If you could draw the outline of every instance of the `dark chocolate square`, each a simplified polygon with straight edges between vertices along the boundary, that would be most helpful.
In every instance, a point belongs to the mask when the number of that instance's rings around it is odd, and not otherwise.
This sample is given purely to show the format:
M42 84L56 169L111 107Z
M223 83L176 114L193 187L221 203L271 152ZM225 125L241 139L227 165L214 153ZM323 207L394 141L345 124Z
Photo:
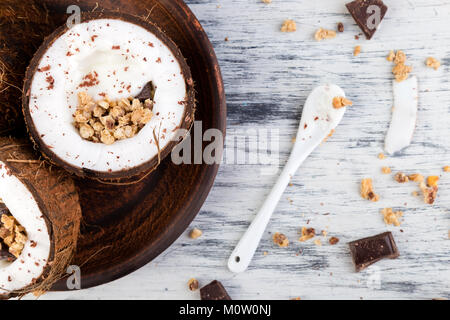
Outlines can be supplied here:
M201 300L232 300L223 286L219 281L215 280L209 284L200 289Z
M349 245L352 256L356 271L358 272L366 268L372 264L382 259L388 258L393 259L397 258L399 254L398 250L391 232L386 232L381 234L366 238L357 240L349 243Z
M384 4L382 0L357 0L346 4L346 6L355 21L364 33L367 39L371 39L377 30L381 22L385 16L388 9L388 7Z

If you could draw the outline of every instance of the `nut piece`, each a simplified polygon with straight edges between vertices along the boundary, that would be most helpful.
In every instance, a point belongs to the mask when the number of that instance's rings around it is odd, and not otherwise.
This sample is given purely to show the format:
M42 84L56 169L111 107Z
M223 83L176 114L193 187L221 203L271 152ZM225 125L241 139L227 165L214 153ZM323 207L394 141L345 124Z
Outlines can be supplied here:
M195 291L199 288L199 284L198 280L194 279L196 278L190 278L188 282L188 286L190 291Z
M335 245L339 242L339 238L335 237L331 237L329 240L329 242L331 245Z
M428 57L425 62L426 66L430 68L435 68L433 69L438 70L441 65L440 61L432 57Z
M277 232L273 236L273 242L279 246L280 247L288 247L289 245L289 241L285 235Z
M338 97L334 97L333 100L333 107L336 109L343 108L341 107L351 106L353 105L352 101L349 100L344 97L340 97L340 96Z
M297 30L295 21L289 19L284 21L282 26L281 28L281 32L295 32Z
M395 55L392 50L387 58L388 61L392 61L396 64L395 65L392 70L392 72L394 75L397 82L400 82L405 80L409 77L409 73L413 71L411 66L407 66L405 65L406 59L406 55L403 51L399 50Z
M202 234L202 231L200 229L196 228L195 228L193 229L192 229L189 235L189 236L191 239L195 239L199 238Z
M396 226L400 226L401 222L400 224L399 218L404 214L401 211L393 212L392 208L386 208L381 210L381 213L384 217L384 222L388 225L392 224L392 225Z
M379 195L375 194L374 192L372 183L372 179L368 178L366 178L361 181L361 194L362 198L375 202L377 202L379 199Z
M397 181L399 183L405 183L409 181L408 175L407 177L404 173L400 172L398 172L394 177L395 181Z
M340 33L344 32L344 26L342 22L339 22L337 26L337 27L338 32L342 32Z
M354 50L354 56L358 56L361 52L361 45L360 47L359 45L355 47Z
M300 242L303 242L308 240L314 237L315 235L315 230L314 228L310 228L302 227L301 233L301 237L299 239Z

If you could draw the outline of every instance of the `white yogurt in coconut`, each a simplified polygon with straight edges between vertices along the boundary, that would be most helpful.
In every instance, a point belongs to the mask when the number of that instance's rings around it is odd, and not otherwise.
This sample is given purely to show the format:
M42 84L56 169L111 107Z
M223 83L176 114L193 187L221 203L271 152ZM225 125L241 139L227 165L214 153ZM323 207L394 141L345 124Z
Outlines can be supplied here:
M101 172L115 172L139 166L158 155L158 149L153 132L155 131L161 151L174 137L177 129L182 122L185 110L186 84L180 65L171 50L156 36L140 26L117 19L98 19L76 25L53 42L39 63L39 71L35 73L30 92L30 110L33 123L42 140L56 156L75 167ZM85 91L96 100L102 100L105 94L112 100L136 96L150 80L156 88L153 111L154 117L133 138L117 141L112 146L83 140L73 124L73 116L78 104L77 92Z
M27 240L23 249L20 255L14 262L0 261L0 295L7 295L12 291L20 290L33 283L33 279L38 279L42 274L49 258L50 248L50 239L46 223L38 206L33 196L26 186L16 177L10 174L6 164L0 161L0 197L12 215L20 225L25 228L27 235Z

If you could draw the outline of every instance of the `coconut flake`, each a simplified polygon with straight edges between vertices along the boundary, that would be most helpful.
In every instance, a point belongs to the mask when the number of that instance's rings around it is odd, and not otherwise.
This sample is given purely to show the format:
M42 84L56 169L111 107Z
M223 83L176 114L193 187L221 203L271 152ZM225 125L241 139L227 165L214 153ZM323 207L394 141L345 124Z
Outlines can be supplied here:
M410 145L416 125L418 102L418 82L417 77L413 76L408 79L401 82L393 81L394 104L391 123L385 141L385 150L390 154L397 152Z
M158 155L158 148L153 138L153 132L167 132L158 136L159 146L162 150L176 135L176 130L184 120L185 106L186 92L186 84L180 65L171 50L156 36L140 26L117 19L100 19L88 21L75 26L57 39L47 50L39 64L40 69L50 65L51 69L46 72L38 72L34 75L31 87L30 109L33 123L42 140L60 159L77 168L83 168L99 172L115 172L139 166ZM77 93L82 90L97 99L102 99L106 93L113 101L138 95L144 86L150 81L156 86L153 109L154 117L135 137L108 145L98 144L82 139L73 125L73 117L77 104ZM47 80L50 75L54 81L50 90Z
M19 257L13 262L0 261L0 295L7 295L12 291L20 290L32 284L34 279L38 279L42 274L49 258L50 248L50 238L45 220L44 219L37 203L33 196L26 186L16 177L12 175L6 164L0 161L0 197L13 216L25 229L27 233L28 239Z

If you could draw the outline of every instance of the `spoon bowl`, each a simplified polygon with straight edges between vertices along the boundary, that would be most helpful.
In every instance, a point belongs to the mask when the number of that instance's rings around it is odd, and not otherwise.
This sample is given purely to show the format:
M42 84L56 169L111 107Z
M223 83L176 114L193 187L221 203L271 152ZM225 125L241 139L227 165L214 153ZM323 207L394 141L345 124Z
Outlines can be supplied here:
M288 161L279 178L260 210L232 253L228 262L228 267L232 272L239 273L245 271L249 265L253 257L261 238L274 211L285 189L293 176L299 167L314 149L330 135L343 118L346 108L335 108L332 100L336 97L346 97L344 92L338 85L324 85L315 88L309 95L304 106L300 123L294 146Z

